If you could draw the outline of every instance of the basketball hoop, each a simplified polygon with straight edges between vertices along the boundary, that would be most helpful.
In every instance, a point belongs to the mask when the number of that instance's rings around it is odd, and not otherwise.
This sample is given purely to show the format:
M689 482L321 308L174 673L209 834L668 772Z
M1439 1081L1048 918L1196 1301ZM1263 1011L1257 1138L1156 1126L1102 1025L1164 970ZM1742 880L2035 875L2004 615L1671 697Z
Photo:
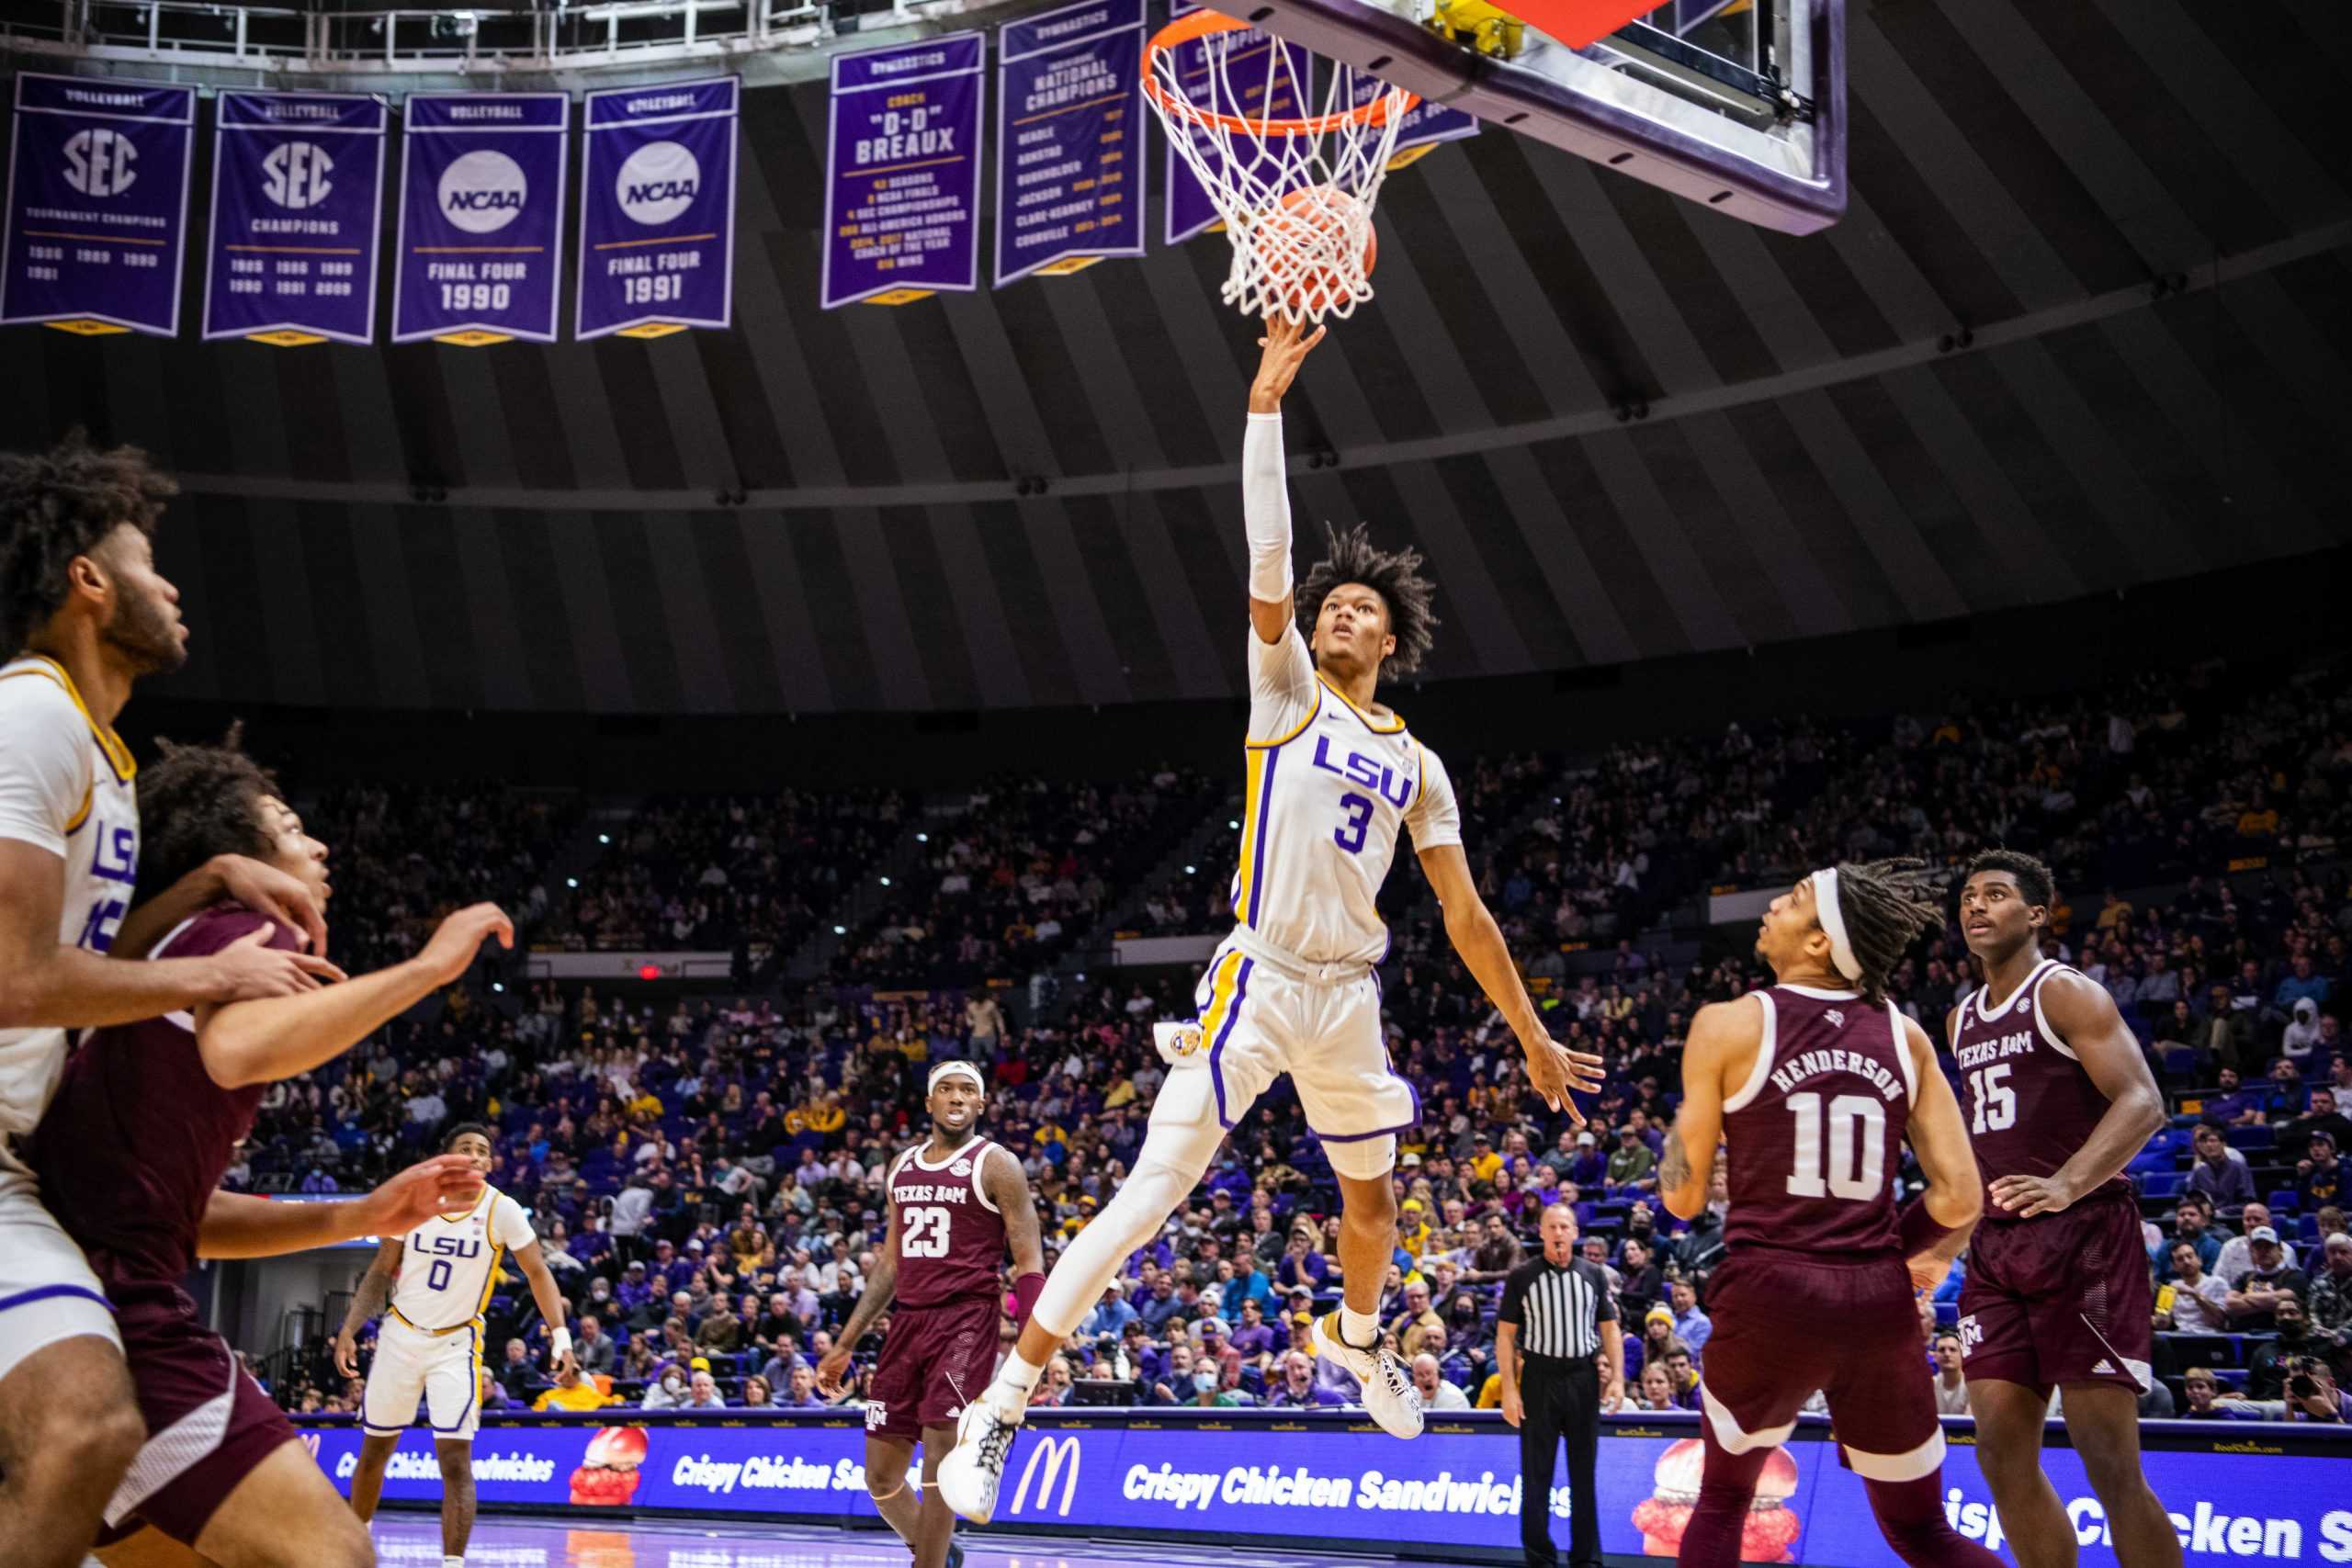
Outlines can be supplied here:
M1256 33L1244 22L1204 7L1178 18L1151 37L1142 57L1142 85L1174 147L1200 182L1225 223L1234 256L1222 298L1252 318L1275 312L1317 321L1345 317L1372 294L1369 277L1374 258L1373 212L1402 118L1419 99L1352 67L1329 62L1319 114L1283 118L1267 112L1277 102L1302 107L1313 105L1312 54L1280 39Z

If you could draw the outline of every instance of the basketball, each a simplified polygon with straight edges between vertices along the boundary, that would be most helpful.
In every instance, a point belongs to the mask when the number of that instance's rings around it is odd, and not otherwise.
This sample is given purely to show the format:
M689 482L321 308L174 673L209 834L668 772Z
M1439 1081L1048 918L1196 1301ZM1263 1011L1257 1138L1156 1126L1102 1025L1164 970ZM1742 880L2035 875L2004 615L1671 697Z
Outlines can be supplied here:
M1268 294L1293 314L1316 314L1350 304L1354 283L1344 260L1350 235L1360 226L1363 236L1361 276L1368 278L1376 262L1377 242L1368 206L1358 197L1338 186L1325 185L1291 189L1264 215L1258 247L1264 259Z

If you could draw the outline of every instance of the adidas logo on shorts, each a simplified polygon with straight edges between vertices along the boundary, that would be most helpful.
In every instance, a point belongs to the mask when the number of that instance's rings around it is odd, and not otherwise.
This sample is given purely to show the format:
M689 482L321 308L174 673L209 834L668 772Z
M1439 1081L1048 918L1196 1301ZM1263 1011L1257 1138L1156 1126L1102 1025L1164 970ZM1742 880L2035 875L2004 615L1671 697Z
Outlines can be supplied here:
M2109 1359L2102 1358L2092 1369L2093 1375L2112 1375L2116 1370Z

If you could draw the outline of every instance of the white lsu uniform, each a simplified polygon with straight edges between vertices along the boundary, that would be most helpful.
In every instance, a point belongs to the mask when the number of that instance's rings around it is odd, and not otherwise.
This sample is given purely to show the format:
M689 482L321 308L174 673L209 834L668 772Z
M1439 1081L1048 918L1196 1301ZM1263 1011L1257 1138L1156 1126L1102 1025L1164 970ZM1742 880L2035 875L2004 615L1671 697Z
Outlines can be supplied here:
M537 1238L518 1201L487 1184L474 1206L459 1215L432 1217L405 1235L399 1276L390 1304L379 1326L375 1357L368 1376L362 1407L363 1429L371 1436L394 1436L412 1424L422 1394L436 1440L471 1441L480 1422L479 1384L486 1306L504 1252L530 1246Z
M130 906L138 870L139 829L134 762L122 741L91 716L65 670L51 660L28 654L0 666L0 837L28 842L62 859L63 886L58 940L64 946L106 953ZM34 1130L56 1091L70 1043L63 1028L0 1030L0 1379L37 1350L64 1338L94 1334L119 1345L110 1308L80 1251L40 1202L35 1178L13 1145Z
M1214 1114L1219 1132L1235 1127L1277 1075L1290 1073L1313 1131L1341 1174L1371 1179L1394 1166L1395 1135L1420 1120L1418 1091L1391 1069L1381 1023L1377 965L1390 940L1375 901L1405 829L1418 852L1462 842L1458 807L1448 773L1436 754L1413 739L1400 716L1365 713L1317 673L1305 638L1295 626L1271 646L1250 632L1251 705L1239 865L1232 886L1236 931L1219 947L1196 991L1207 1104L1193 1106L1183 1071L1172 1074L1159 1099L1172 1117Z

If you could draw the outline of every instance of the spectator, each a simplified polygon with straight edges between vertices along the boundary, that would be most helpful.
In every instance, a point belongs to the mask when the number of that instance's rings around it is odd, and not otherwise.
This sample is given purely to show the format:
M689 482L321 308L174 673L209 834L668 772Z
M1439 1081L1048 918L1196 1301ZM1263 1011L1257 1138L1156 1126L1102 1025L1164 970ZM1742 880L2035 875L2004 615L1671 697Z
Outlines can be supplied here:
M1071 1365L1066 1357L1057 1354L1051 1359L1030 1401L1031 1407L1046 1406L1057 1407L1068 1404L1075 1379Z
M2352 1346L2352 1235L2341 1232L2328 1235L2323 1244L2323 1267L2312 1277L2308 1308L2314 1337L2324 1338L2337 1351Z
M1119 1335L1127 1323L1137 1320L1136 1310L1125 1301L1125 1280L1114 1277L1105 1288L1104 1293L1096 1306L1080 1324L1079 1332L1084 1337L1092 1338L1104 1334Z
M1466 1410L1470 1407L1468 1399L1460 1388L1442 1377L1439 1361L1434 1356L1425 1353L1413 1357L1408 1371L1425 1410L1446 1411Z
M541 1375L529 1355L526 1342L519 1337L510 1337L505 1344L503 1361L497 1379L508 1396L519 1404L528 1404L545 1389L551 1386L548 1379Z
M1939 1415L1965 1416L1970 1412L1963 1366L1962 1344L1959 1334L1950 1330L1939 1330L1933 1339L1934 1384L1937 1407Z
M2281 1293L2272 1310L2276 1326L2276 1337L2256 1345L2249 1354L2247 1385L2249 1397L2256 1401L2276 1401L2281 1398L2290 1360L2323 1348L2312 1334L2305 1306L2298 1294Z
M2253 1334L2283 1333L2281 1309L2292 1305L2299 1325L2302 1320L2301 1298L2308 1287L2304 1275L2286 1263L2275 1229L2266 1224L2249 1231L2247 1237L2254 1264L2229 1296L2228 1306L2234 1330Z
M1317 1385L1315 1358L1294 1349L1283 1356L1282 1362L1282 1381L1279 1389L1266 1401L1267 1406L1281 1408L1336 1408L1346 1403L1337 1392Z
M764 1376L754 1374L744 1380L742 1404L745 1408L761 1408L773 1407L774 1402L772 1386Z
M2235 1420L2260 1419L2258 1408L2245 1401L2222 1398L2218 1382L2211 1369L2197 1365L2188 1370L2183 1379L2188 1407L2178 1413L2181 1419L2200 1420Z
M2233 1289L2255 1265L2249 1236L2242 1235L2226 1239L2209 1266L2212 1273L2220 1277L2223 1283ZM2242 1211L2241 1219L2246 1231L2273 1226L2273 1217L2267 1204L2250 1201ZM2295 1249L2282 1242L2279 1247L2282 1259L2290 1268L2295 1265Z
M2352 1121L2341 1113L2339 1098L2333 1085L2318 1085L2311 1090L2309 1111L2279 1132L2277 1141L2281 1153L2290 1159L2300 1160L2308 1156L2308 1142L2314 1134L2324 1133L2331 1137L2339 1158L2352 1140ZM2352 1061L2340 1057L2336 1060L2352 1065Z
M2193 1245L2179 1241L2171 1247L2171 1260L2175 1278L2165 1289L2170 1297L2168 1313L2161 1313L2157 1326L2186 1332L2224 1332L2230 1325L2229 1288L2219 1275L2207 1274Z
M2244 1155L2228 1145L2222 1128L2215 1122L2200 1123L2192 1137L2197 1161L2188 1179L2188 1188L2210 1198L2216 1209L2234 1209L2256 1198L2252 1174Z
M725 1408L726 1404L707 1364L698 1359L688 1386L688 1394L680 1408L693 1410L716 1409Z
M2324 1205L2339 1201L2344 1197L2343 1176L2335 1138L2325 1130L2314 1130L2309 1134L2306 1156L2298 1162L2296 1183L2299 1211L2312 1212Z
M1674 1281L1669 1290L1675 1336L1682 1341L1696 1362L1703 1364L1705 1345L1712 1333L1712 1320L1698 1305L1696 1288L1691 1281L1686 1279Z
M1638 1385L1638 1408L1645 1412L1673 1411L1681 1408L1676 1399L1672 1378L1664 1361L1660 1359L1645 1365L1641 1371Z
M584 1314L578 1319L578 1330L574 1342L574 1354L581 1371L591 1375L601 1373L609 1375L614 1370L616 1359L616 1343L602 1332L600 1321L594 1314Z
M1619 1129L1619 1146L1610 1156L1606 1171L1607 1183L1612 1190L1655 1186L1652 1177L1657 1158L1640 1138L1640 1130L1629 1122Z
M544 1412L551 1409L576 1412L596 1410L616 1402L604 1393L594 1382L568 1363L559 1368L554 1385L540 1394L531 1406L534 1411Z
M1659 1303L1665 1289L1661 1270L1650 1261L1651 1248L1647 1243L1629 1237L1622 1246L1619 1295L1621 1315L1629 1320L1645 1319L1652 1307Z
M2211 1229L2213 1208L2211 1201L2201 1192L2190 1191L2183 1194L2177 1206L2174 1216L2174 1240L2187 1243L2194 1248L2206 1268L2217 1270L2222 1248L2222 1239Z
M1389 1331L1397 1337L1401 1354L1408 1359L1420 1353L1426 1332L1433 1329L1442 1334L1444 1327L1443 1319L1431 1308L1429 1288L1426 1283L1413 1282L1405 1285L1403 1291L1404 1310L1388 1325Z
M2347 1418L2345 1403L2328 1361L2317 1356L2299 1355L2289 1361L2284 1387L2284 1403L2287 1420L2340 1424Z
M678 1408L685 1405L690 1392L687 1372L674 1361L662 1365L655 1381L647 1388L640 1401L640 1407L647 1410L662 1410Z
M825 1407L826 1403L817 1387L814 1369L805 1361L792 1366L786 1374L784 1393L775 1400L776 1406L785 1409L813 1409Z
M1483 1236L1472 1257L1470 1269L1462 1276L1463 1282L1475 1285L1498 1283L1507 1279L1524 1261L1521 1244L1511 1233L1503 1214L1490 1213L1485 1221Z

